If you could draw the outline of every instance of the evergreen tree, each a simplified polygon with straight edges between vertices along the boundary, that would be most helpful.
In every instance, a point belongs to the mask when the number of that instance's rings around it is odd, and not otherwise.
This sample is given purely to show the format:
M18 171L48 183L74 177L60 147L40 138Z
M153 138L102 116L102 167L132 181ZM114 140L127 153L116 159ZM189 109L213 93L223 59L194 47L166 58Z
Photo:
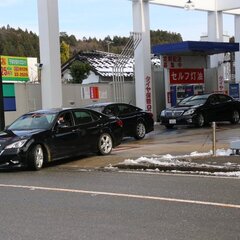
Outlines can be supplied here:
M70 70L71 75L73 78L72 84L73 83L79 83L81 84L83 80L87 78L90 73L90 65L87 63L81 62L77 60L71 65Z
M35 57L39 58L39 37L34 33L25 29L24 32L21 28L15 29L10 27L10 25L0 27L0 55L4 55L26 57ZM75 54L80 51L85 51L83 52L99 50L100 51L108 51L108 46L107 42L111 42L110 48L110 52L115 53L121 53L127 43L129 39L128 37L114 36L112 39L109 35L102 40L97 40L96 37L91 37L87 38L85 37L81 40L77 40L74 35L69 35L65 32L61 32L60 34L61 50L61 62L63 63L73 56ZM151 45L155 45L159 44L168 43L181 42L183 37L178 33L173 33L165 31L159 30L154 31L150 31L151 41Z

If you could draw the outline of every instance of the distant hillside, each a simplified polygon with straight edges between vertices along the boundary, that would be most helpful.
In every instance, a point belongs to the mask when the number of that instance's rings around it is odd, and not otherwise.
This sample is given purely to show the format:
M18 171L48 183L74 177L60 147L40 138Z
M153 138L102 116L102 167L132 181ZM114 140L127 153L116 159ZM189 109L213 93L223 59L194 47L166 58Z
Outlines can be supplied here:
M9 26L0 28L0 55L20 56L27 57L39 57L39 36L31 31L25 30L24 32L21 28L15 29ZM89 37L88 39L84 37L83 39L79 40L73 35L69 35L64 32L60 32L60 41L63 42L64 41L69 47L69 58L79 51L90 51L95 50L104 51L108 51L115 53L120 53L126 44L129 38L125 37L115 36L112 38L108 36L103 39L104 40ZM156 31L151 31L151 45L166 43L181 42L183 37L178 33L173 33L165 31L158 30Z
M21 28L16 29L12 28L8 25L9 26L0 28L0 55L18 56L27 57L38 57L39 55L39 40L38 36L34 33L30 31L26 30L24 32Z

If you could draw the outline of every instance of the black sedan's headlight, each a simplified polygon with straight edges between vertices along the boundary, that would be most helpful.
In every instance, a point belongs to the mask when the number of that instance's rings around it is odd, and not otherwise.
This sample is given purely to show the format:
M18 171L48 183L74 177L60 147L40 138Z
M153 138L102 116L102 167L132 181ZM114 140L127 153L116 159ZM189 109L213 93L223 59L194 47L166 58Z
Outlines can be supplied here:
M22 139L24 140L20 140L16 142L10 144L5 147L5 149L18 149L22 147L26 143L28 139Z
M160 116L163 117L165 116L166 112L166 110L165 110L161 111L161 112Z
M195 110L196 109L190 109L183 113L183 115L186 115L184 116L189 115L190 115L194 114Z

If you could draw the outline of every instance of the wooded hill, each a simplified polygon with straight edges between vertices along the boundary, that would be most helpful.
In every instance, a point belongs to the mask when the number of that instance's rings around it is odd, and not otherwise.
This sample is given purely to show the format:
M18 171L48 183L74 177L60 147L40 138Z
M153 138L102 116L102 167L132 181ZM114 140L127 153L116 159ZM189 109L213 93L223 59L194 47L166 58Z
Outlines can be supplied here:
M13 28L8 25L7 27L0 27L0 55L14 56L29 57L36 57L39 59L39 36L31 31ZM89 38L83 37L83 39L78 39L73 35L69 35L65 32L60 32L61 51L62 54L62 44L68 45L68 52L67 57L64 57L65 60L71 57L76 53L80 51L86 52L87 51L92 51L96 50L101 51L109 51L113 53L120 53L128 41L128 37L114 36L112 39L109 35L103 39L91 38L90 36ZM156 31L151 31L151 45L179 42L183 41L180 33L175 33L164 31L158 30Z

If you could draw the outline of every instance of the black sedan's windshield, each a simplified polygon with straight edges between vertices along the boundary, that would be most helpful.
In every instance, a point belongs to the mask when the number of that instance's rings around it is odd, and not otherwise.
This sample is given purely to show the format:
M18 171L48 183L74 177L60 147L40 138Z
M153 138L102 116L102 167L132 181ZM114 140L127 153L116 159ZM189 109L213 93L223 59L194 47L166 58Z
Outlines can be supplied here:
M204 104L207 100L209 96L207 95L197 95L195 96L191 96L184 99L180 102L179 102L178 106L191 106Z
M33 113L31 114L26 114L17 119L17 120L8 127L9 130L24 130L43 129L48 129L51 127L54 120L56 116L56 113Z

